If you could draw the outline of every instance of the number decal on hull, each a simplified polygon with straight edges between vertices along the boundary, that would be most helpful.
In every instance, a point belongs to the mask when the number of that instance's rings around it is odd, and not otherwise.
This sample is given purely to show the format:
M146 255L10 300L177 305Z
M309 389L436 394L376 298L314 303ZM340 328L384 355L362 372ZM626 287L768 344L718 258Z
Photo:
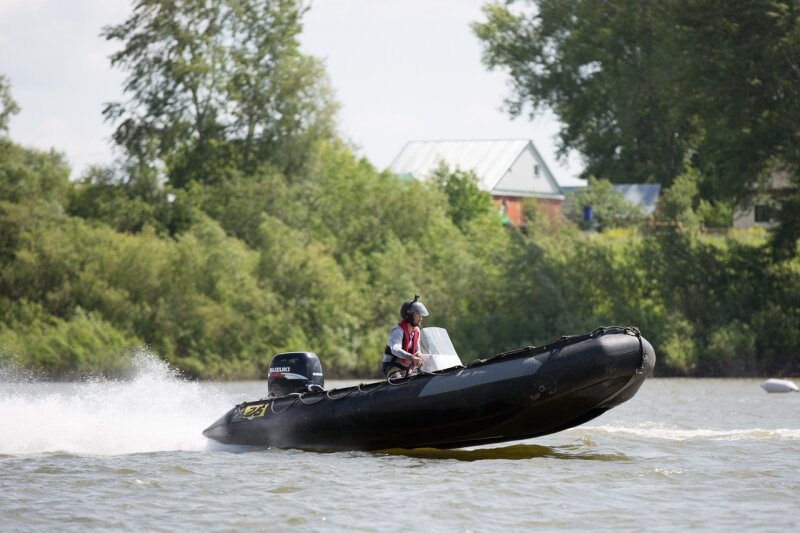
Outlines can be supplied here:
M267 410L270 404L268 401L267 403L250 405L245 407L237 412L234 417L234 420L239 419L246 419L251 420L257 417L263 417L267 412Z

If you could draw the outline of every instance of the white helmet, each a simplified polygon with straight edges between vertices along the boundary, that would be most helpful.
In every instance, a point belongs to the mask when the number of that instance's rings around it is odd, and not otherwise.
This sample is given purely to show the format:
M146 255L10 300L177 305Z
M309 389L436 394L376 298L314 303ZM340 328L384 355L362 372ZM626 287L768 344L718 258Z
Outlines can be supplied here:
M418 302L419 295L415 295L414 300L406 302L401 306L400 315L401 319L410 322L414 314L418 314L423 317L425 317L429 315L428 311L422 302Z

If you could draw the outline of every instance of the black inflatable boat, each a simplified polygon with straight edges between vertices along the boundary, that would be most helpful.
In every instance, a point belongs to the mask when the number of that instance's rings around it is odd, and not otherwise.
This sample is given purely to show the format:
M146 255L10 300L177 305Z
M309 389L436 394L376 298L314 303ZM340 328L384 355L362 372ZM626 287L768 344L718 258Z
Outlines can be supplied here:
M537 437L568 429L591 420L632 397L655 367L655 354L651 345L634 327L604 327L584 335L563 338L547 346L522 348L460 366L346 388L325 391L322 387L322 370L314 353L299 352L277 355L270 366L270 398L237 405L202 433L220 443L314 450L369 450L424 447L453 448ZM286 392L292 390L292 382L303 384L302 392Z

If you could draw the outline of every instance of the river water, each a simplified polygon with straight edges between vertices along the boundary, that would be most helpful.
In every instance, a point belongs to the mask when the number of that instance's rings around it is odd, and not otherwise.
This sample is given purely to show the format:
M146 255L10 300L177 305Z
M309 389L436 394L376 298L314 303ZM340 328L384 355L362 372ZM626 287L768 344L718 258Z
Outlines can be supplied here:
M800 394L766 394L758 385L763 380L650 379L635 398L586 425L543 438L455 451L418 450L414 451L325 453L228 447L208 442L200 432L236 403L262 397L266 386L257 382L217 384L182 381L151 356L139 356L136 378L125 382L99 380L74 384L38 382L7 370L0 372L0 531L175 530L233 531L419 531L626 530L673 531L677 528L778 531L798 528L800 517ZM353 382L328 382L328 388L347 386Z

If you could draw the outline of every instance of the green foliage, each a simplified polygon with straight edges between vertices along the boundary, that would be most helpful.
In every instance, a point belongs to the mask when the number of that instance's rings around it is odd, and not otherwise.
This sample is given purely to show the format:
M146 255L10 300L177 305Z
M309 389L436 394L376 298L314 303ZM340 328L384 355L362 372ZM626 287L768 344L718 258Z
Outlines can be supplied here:
M117 121L116 139L130 156L123 166L93 169L74 183L60 154L26 149L0 138L0 352L22 365L61 378L90 374L125 375L126 349L144 344L190 376L211 379L262 378L274 353L290 350L316 350L329 377L376 375L387 334L402 301L419 292L432 314L425 324L447 327L464 362L528 344L539 345L608 324L638 325L659 353L659 375L800 374L800 259L794 251L799 208L785 201L774 256L764 245L764 236L751 233L705 234L695 230L714 221L722 226L737 195L731 168L718 157L745 139L758 143L746 168L755 172L767 151L792 175L790 119L796 86L783 84L789 73L757 78L746 115L734 121L728 93L708 106L725 117L707 121L702 108L714 80L700 79L696 93L674 77L680 66L692 71L706 60L679 55L684 37L722 31L723 55L709 54L729 78L739 73L733 38L749 23L764 31L778 23L778 33L742 39L744 57L753 60L758 45L773 43L765 57L793 50L795 5L747 0L744 7L757 7L752 21L725 6L718 6L729 26L724 31L700 20L715 4L705 0L690 3L679 18L673 1L658 4L541 0L537 18L513 14L504 6L488 7L489 21L475 29L487 43L488 64L511 67L520 97L510 108L518 114L525 103L552 104L567 125L561 142L582 150L598 178L574 203L591 202L606 232L582 233L575 225L531 217L525 231L504 227L470 173L440 169L431 183L404 180L375 168L334 137L333 106L320 63L299 53L301 5L291 0L202 3L193 1L139 0L130 19L104 33L124 45L113 61L129 71L126 103L109 106L107 116ZM659 180L665 186L657 224L645 229L632 223L641 217L611 192L610 181ZM765 115L761 82L781 91ZM4 79L0 79L3 110L12 109ZM663 35L678 20L680 39ZM748 64L744 71L761 75L761 65ZM742 95L744 82L737 79L734 93ZM707 124L728 128L708 133ZM761 8L775 11L767 22Z
M54 151L45 152L21 147L6 139L0 137L0 199L13 202L34 201L48 201L63 208L67 201L67 194L70 188L69 177L70 170L65 161L63 155Z
M695 147L704 175L704 196L740 199L750 196L753 182L778 159L791 166L794 183L798 184L800 155L797 149L800 127L795 119L800 113L800 74L798 70L798 53L800 49L800 4L776 0L748 0L732 3L721 3L711 0L695 0L689 3L676 2L670 12L676 26L669 36L681 53L670 69L684 73L675 79L683 97L678 103L682 113L695 117L703 132Z
M659 200L659 209L655 217L657 221L671 223L685 229L714 228L727 228L731 226L732 214L731 205L725 201L714 203L701 198L700 187L703 179L697 169L689 167L687 171L676 177L671 187L664 190Z
M639 224L647 217L641 208L630 203L619 193L614 190L610 181L589 176L587 188L577 190L568 194L567 200L572 207L570 218L577 224L583 224L583 207L588 206L592 207L593 225L602 229L631 226Z
M590 237L569 223L551 227L535 220L524 233L503 228L492 209L456 227L448 210L448 199L439 188L380 173L339 144L320 144L314 150L306 171L291 180L269 167L249 178L235 177L217 185L197 184L178 192L174 201L192 212L184 229L172 235L147 222L135 232L125 231L114 214L130 208L124 182L73 183L73 214L55 208L41 188L42 201L0 202L0 320L4 350L24 365L60 377L95 373L124 375L125 348L145 344L188 375L206 378L255 378L263 375L274 352L311 349L321 356L329 377L375 374L389 327L395 322L399 304L417 291L433 313L427 323L448 328L464 361L528 344L542 345L564 334L582 333L604 324L637 324L654 344L659 355L659 374L712 375L797 372L800 362L796 348L800 343L800 265L797 258L774 264L760 240L718 237L667 228L646 232L618 227ZM697 189L689 175L677 179L664 207L677 221L691 219ZM93 186L103 186L91 196L81 197Z
M669 3L652 3L627 0L600 2L589 0L530 0L530 9L514 9L510 2L487 4L484 8L486 21L472 26L484 46L483 61L490 69L501 68L510 73L514 91L507 103L510 114L518 117L530 104L533 114L543 108L550 108L565 126L560 132L561 150L577 149L587 162L585 174L624 183L657 181L667 186L683 166L683 157L693 133L692 124L678 112L673 104L680 96L671 83L677 72L668 66L676 60L671 45L665 42L665 33L670 32Z
M432 183L444 193L448 200L448 214L455 225L464 231L470 222L485 215L493 209L491 196L478 188L478 179L474 172L456 169L452 171L442 162L434 172L431 178Z
M66 320L53 317L24 324L0 324L0 359L7 359L24 362L26 366L37 369L43 369L52 376L62 378L76 378L85 375L120 376L129 369L131 347L141 343L138 339L124 334L102 319L78 309L72 319Z
M19 107L11 95L10 84L6 76L0 74L0 140L2 140L3 134L7 133L10 119L13 115L19 112Z
M304 7L296 0L227 0L210 3L189 0L137 0L132 16L120 25L105 28L103 34L107 39L122 42L122 48L112 56L112 64L129 72L124 89L130 98L127 102L110 104L104 111L105 116L117 125L114 138L134 161L145 164L164 163L171 185L183 188L195 181L210 184L221 182L232 168L248 174L268 162L291 174L304 166L308 149L319 139L330 139L333 135L333 119L336 109L324 71L319 61L300 53L298 39Z
M659 344L661 348L660 352L668 372L680 375L691 375L695 372L700 354L695 338L695 330L690 322L679 316L672 316L668 318L663 336Z
M783 198L778 211L778 216L779 226L774 232L771 240L771 244L774 259L778 261L791 260L797 256L800 237L800 190L796 190L788 194Z
M175 200L172 205L173 209L187 211L187 218L189 223L197 217L195 209L203 212L220 223L228 234L244 241L252 247L257 245L259 237L259 228L263 213L282 213L291 203L290 193L285 177L270 167L265 167L246 178L237 173L232 173L229 179L215 186L209 186L194 182L185 190L177 190Z
M696 212L701 221L702 226L709 228L730 228L733 215L732 209L730 203L722 201L718 202L712 202L701 198L697 204Z
M711 332L706 350L706 357L701 361L704 372L712 375L725 374L743 375L752 374L755 369L755 337L750 330L748 324L735 320Z
M794 257L800 232L797 193L800 183L800 124L796 119L800 113L800 3L775 0L745 0L734 2L711 0L644 2L633 0L530 0L485 5L485 20L472 26L484 46L483 61L489 67L507 70L514 88L508 103L509 112L516 117L530 104L533 112L549 107L564 125L560 133L561 155L571 148L580 152L587 163L585 173L616 182L660 182L666 189L687 170L687 157L698 172L697 188L702 204L699 215L716 226L722 225L726 205L742 204L754 195L756 180L770 173L778 160L785 169L796 192L777 199L787 207L781 210L780 227L772 241L776 259Z
M81 182L73 189L67 209L69 214L83 218L99 220L121 232L137 233L148 225L156 227L161 225L156 216L159 204L164 202L164 198L149 202L143 197L137 194L136 190L127 184L119 182L112 169L95 167L89 170Z
M677 177L672 186L663 192L660 199L657 219L677 224L680 228L693 229L698 229L701 224L701 220L694 208L698 200L698 191L697 176L695 172L690 171Z

